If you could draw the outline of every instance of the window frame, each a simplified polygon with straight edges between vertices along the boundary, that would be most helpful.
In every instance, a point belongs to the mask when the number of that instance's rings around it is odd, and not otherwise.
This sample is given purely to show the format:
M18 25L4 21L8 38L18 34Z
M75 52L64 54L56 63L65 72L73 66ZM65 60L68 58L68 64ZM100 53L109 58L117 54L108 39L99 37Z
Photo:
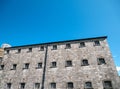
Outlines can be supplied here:
M23 69L29 69L29 67L30 63L24 63L24 65Z
M54 61L52 62L51 63L51 68L56 68L57 67L57 63L58 62Z
M70 49L71 48L71 44L69 43L67 43L65 49Z
M52 50L57 50L57 45L53 45L52 48Z
M25 89L25 87L26 83L20 83L20 89Z
M7 89L11 89L12 83L7 83Z
M88 66L89 64L89 63L88 59L83 59L81 65L82 66Z
M37 65L36 69L41 69L43 65L42 62L38 62L40 63L37 63Z
M87 81L86 83L85 81L84 88L87 89L93 89L93 86L91 81ZM90 85L89 87L87 84L88 82Z
M5 65L3 64L1 65L0 66L0 70L4 70Z
M94 42L94 46L100 46L101 45L99 40L95 40Z
M65 67L72 67L73 65L72 60L66 60L65 65Z
M109 89L107 88L112 89L113 89L112 81L110 80L104 80L103 83L103 88L105 89ZM105 82L109 82L110 83L110 87L106 87L105 84Z
M44 46L40 46L40 51L44 51Z
M80 44L79 48L86 47L85 42L80 42Z
M67 82L67 89L73 89L74 87L74 86L73 82Z
M16 70L17 66L17 64L13 64L11 71L12 70Z
M97 58L98 65L101 65L106 64L105 58L101 57L102 58ZM102 62L103 61L105 62Z
M56 83L55 82L51 82L50 85L50 89L56 89Z
M35 83L34 85L34 89L40 89L40 83Z

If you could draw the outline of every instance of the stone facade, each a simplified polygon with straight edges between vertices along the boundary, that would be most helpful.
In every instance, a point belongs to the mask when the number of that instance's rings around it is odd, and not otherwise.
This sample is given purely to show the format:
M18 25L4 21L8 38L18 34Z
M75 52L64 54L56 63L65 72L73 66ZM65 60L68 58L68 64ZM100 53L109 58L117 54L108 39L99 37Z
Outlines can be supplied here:
M47 43L31 45L21 46L6 48L4 50L4 55L2 59L2 61L0 61L0 65L5 65L3 66L5 67L0 69L0 89L120 89L120 82L119 77L110 51L106 38L108 37L98 37L94 38L91 38L74 40L55 42ZM84 59L88 61L88 65L84 65L83 61ZM100 62L97 58L102 58L101 64L98 63ZM67 65L67 61L69 61L68 66ZM67 49L66 46L70 46ZM80 45L81 42L82 48ZM96 41L97 45L95 43ZM87 82L88 84L85 83Z

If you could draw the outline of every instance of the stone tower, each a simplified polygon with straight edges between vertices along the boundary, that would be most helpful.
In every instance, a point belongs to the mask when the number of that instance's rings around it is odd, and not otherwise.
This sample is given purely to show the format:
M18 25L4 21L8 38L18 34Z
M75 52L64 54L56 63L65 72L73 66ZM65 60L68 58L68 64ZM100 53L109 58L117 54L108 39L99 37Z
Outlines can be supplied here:
M107 42L106 36L102 36L104 37L98 37L82 39L71 40L55 42L44 43L38 44L19 46L4 48L4 55L0 55L2 60L0 63L0 89L120 89L120 82L118 74Z

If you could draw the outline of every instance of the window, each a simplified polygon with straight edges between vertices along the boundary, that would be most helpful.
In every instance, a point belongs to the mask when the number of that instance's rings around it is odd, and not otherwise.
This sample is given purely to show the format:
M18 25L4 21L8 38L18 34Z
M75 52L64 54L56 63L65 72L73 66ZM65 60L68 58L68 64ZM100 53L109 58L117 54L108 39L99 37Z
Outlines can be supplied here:
M74 87L72 82L68 82L67 85L67 89L73 89Z
M51 62L51 68L55 68L57 65L57 63L55 62Z
M37 69L43 68L42 67L42 63L38 63Z
M29 63L25 63L24 66L23 70L24 69L28 69L29 67Z
M40 83L35 83L35 89L40 89Z
M8 55L10 52L9 50L6 51Z
M51 84L51 89L56 89L56 83L51 83L50 86Z
M69 60L67 61L66 62L66 67L68 67L72 66L72 62L73 61Z
M12 70L16 70L17 64L13 64L13 66Z
M89 64L88 65L88 60L87 59L83 59L82 62L82 66L88 66Z
M40 49L40 51L44 51L44 46L41 46Z
M28 52L32 52L32 48L29 48Z
M85 89L91 89L92 87L92 83L90 82L85 82Z
M4 70L4 65L0 65L0 70Z
M106 64L105 59L103 58L98 58L98 65L105 64Z
M22 52L21 51L21 49L18 49L18 53Z
M98 41L94 41L94 46L100 46L100 42Z
M7 83L7 89L11 89L11 83Z
M57 50L57 45L53 45L53 49L51 50Z
M25 89L25 83L21 83L20 85L20 89Z
M71 45L70 44L66 44L66 49L72 48L71 47Z
M103 83L104 89L111 89L112 88L112 84L111 81L104 81L104 85Z
M0 57L0 61L1 63L3 58L1 57Z
M80 47L85 47L85 43L84 42L80 42Z

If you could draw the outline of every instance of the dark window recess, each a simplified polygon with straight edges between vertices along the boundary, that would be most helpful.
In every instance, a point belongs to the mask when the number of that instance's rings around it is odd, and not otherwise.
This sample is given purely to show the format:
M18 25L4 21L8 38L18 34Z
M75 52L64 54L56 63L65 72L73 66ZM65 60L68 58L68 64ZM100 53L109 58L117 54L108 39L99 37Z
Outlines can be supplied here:
M32 52L32 48L29 48L28 52Z
M104 89L112 89L112 85L111 81L104 81L104 85L103 83Z
M73 89L74 87L73 83L72 82L68 82L67 84L67 88L69 89Z
M38 63L37 69L43 68L42 67L42 63Z
M88 65L88 61L89 60L86 59L82 60L82 66L88 66L89 64Z
M40 83L35 83L35 89L40 89Z
M21 49L18 49L18 53L21 53Z
M0 65L0 70L4 70L4 65Z
M71 67L72 66L72 62L73 61L69 60L67 61L66 62L66 67Z
M13 68L10 70L16 70L17 64L13 64Z
M71 44L66 44L66 49L67 49L71 48Z
M94 46L100 46L100 42L98 41L94 41Z
M11 83L7 83L7 89L11 89L11 85L13 85Z
M21 83L20 85L20 89L25 89L25 83Z
M51 50L57 50L57 45L53 45L53 49Z
M57 63L55 62L51 62L51 68L55 68L57 65Z
M103 58L98 58L98 65L105 64L106 64L105 59Z
M3 58L1 56L0 58L0 62L2 62Z
M40 51L44 51L44 46L41 46L40 49Z
M85 82L85 89L92 89L92 83L90 82Z
M85 47L85 42L80 42L80 47Z
M50 86L51 84L51 89L56 89L56 83L51 83Z
M10 50L5 51L7 52L8 55L10 52Z
M23 70L24 69L29 69L29 63L26 63L25 62Z

